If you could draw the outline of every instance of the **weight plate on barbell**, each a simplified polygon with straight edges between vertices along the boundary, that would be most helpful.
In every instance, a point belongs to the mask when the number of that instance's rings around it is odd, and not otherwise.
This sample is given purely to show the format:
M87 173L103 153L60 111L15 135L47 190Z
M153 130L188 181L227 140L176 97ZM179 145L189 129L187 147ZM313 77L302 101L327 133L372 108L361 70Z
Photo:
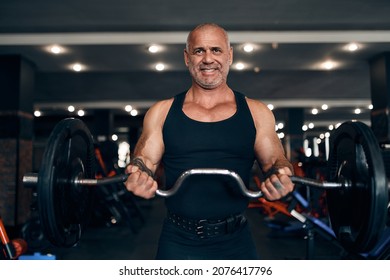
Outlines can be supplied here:
M38 176L37 195L38 210L43 231L47 239L54 245L60 247L70 247L75 245L80 240L81 234L87 223L89 215L91 211L93 200L93 188L74 184L72 181L77 177L90 179L95 177L95 159L93 141L91 134L85 124L80 120L73 118L68 118L59 122L50 134L44 154Z
M371 129L363 123L359 122L344 122L331 136L330 143L331 143L328 163L329 171L329 181L340 182L349 182L351 186L344 188L330 189L326 191L330 222L340 244L349 252L360 253L368 252L375 246L384 230L386 221L388 198L388 191L386 174L380 148L376 138Z

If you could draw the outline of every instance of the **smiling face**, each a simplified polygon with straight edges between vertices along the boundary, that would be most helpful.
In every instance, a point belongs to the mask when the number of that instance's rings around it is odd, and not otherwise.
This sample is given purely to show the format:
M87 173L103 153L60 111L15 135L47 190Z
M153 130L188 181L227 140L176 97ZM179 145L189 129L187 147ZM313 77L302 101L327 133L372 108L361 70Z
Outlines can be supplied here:
M189 35L187 42L187 46L184 52L184 59L195 84L205 89L214 89L221 85L226 83L230 65L232 64L233 52L232 48L230 46L226 32L220 27L213 25L204 25L193 30Z

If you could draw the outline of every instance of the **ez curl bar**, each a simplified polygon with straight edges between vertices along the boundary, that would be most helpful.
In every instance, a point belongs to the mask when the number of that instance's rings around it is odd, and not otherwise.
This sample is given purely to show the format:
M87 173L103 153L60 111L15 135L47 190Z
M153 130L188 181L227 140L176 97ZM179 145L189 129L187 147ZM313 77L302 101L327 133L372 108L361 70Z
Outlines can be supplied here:
M155 194L161 197L169 197L175 195L180 188L187 179L195 175L221 175L233 178L244 196L251 198L258 198L263 196L262 191L255 191L248 189L239 174L231 170L214 168L198 168L194 169L191 169L184 172L180 175L173 186L168 190L164 190L158 189ZM78 174L76 178L72 178L66 183L73 185L74 187L85 186L99 186L125 182L129 175L127 174L123 174L110 177L90 179L78 177L83 174ZM343 183L319 181L313 179L294 176L289 176L293 183L295 183L324 189L339 188L351 186L348 182ZM35 187L38 183L38 174L34 173L28 173L23 178L23 182L26 187Z

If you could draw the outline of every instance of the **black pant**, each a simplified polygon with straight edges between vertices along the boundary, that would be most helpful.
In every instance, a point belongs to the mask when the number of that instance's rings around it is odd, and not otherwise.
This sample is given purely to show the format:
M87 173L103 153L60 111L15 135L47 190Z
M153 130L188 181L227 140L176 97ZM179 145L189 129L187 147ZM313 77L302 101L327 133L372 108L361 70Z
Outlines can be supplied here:
M166 219L163 226L159 242L158 251L156 257L159 260L198 260L241 260L258 259L256 248L251 235L248 224L246 222L234 232L226 234L221 236L209 237L203 239L199 238L196 234L185 231L179 228Z

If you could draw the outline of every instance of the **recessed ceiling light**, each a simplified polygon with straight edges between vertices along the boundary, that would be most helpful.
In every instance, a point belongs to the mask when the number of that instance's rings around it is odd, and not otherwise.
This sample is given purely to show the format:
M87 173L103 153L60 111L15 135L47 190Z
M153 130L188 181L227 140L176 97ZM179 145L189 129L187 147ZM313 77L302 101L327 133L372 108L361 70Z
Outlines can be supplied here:
M359 49L359 45L356 43L351 43L346 46L346 50L350 51L351 52L357 51Z
M133 108L131 105L127 105L126 104L125 109L126 112L130 112Z
M137 116L138 115L138 111L136 109L132 109L130 112L130 115L133 116Z
M155 69L158 71L163 71L165 69L165 65L162 63L158 63L157 65L156 63Z
M321 65L322 67L323 68L327 70L330 70L334 68L335 67L335 63L333 61L329 60L327 61L326 61Z
M72 69L77 72L81 72L79 71L83 70L84 67L80 64L79 63L75 63L74 65L73 63Z
M252 52L254 50L254 46L251 44L245 44L243 48L244 51L248 53Z
M148 51L151 53L157 53L160 49L160 47L156 45L151 45L150 47L149 45Z
M236 69L239 70L243 70L245 67L244 63L238 62L235 66Z
M47 46L46 47L45 45L44 50L50 53L55 55L62 54L67 52L66 48L65 48L62 46L55 44Z
M50 52L54 54L58 54L62 53L63 49L59 46L58 45L54 45L49 48Z
M79 109L77 113L78 115L79 116L84 116L85 115L85 111L81 109L80 110Z

